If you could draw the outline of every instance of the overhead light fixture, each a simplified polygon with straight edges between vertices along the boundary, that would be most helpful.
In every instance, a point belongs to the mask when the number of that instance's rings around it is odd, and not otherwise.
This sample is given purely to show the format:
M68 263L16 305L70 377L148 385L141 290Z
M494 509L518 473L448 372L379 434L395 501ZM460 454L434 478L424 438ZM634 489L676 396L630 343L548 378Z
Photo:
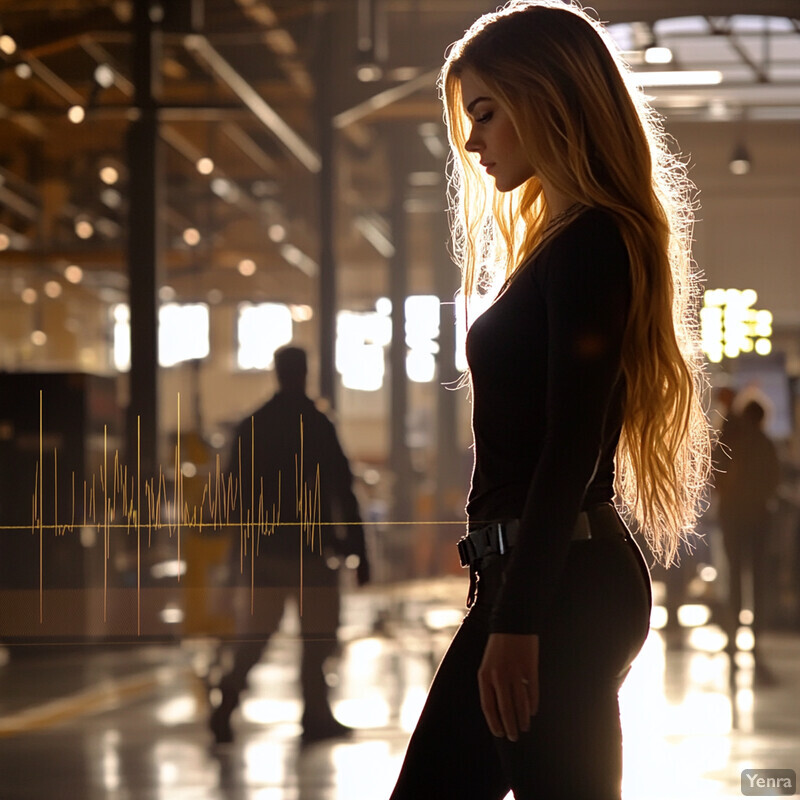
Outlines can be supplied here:
M676 71L659 71L637 72L633 73L636 83L641 87L701 86L719 85L723 79L722 73L717 70L678 70Z
M57 280L49 280L44 285L44 292L48 298L55 299L61 295L62 291L62 286Z
M214 170L215 165L212 159L208 157L201 157L196 163L196 168L199 173L203 175L210 175Z
M86 240L90 238L94 235L94 227L89 218L85 215L79 215L75 220L74 225L74 229L77 236L81 239Z
M10 36L6 34L0 36L0 50L6 55L11 56L16 52L17 48L16 41Z
M182 237L185 243L190 246L195 246L200 243L201 237L200 232L196 228L190 227L184 230Z
M114 209L119 208L122 202L122 196L116 189L110 188L106 188L100 194L101 202L108 207Z
M72 265L67 266L64 272L64 276L66 280L73 284L77 284L80 283L83 277L83 271L80 266L72 264Z
M287 233L286 229L281 223L272 223L267 230L270 240L276 243L282 242L286 239Z
M738 142L734 148L728 166L731 173L738 176L747 174L751 169L752 165L749 151L743 142Z
M119 172L117 168L111 165L105 165L100 169L99 174L101 181L107 185L114 185L119 179Z
M111 87L115 82L115 72L108 64L102 63L95 68L93 75L95 81L101 88L106 89Z
M356 74L359 81L364 83L375 82L379 81L383 76L382 68L378 64L370 63L358 65Z
M241 260L238 264L237 268L239 272L242 276L248 277L254 275L256 271L256 264L252 259L246 258Z
M74 124L79 124L84 121L85 117L85 110L82 106L78 105L72 105L68 110L67 115L69 120Z
M651 46L646 49L644 53L644 61L648 64L668 64L673 62L673 54L669 47Z

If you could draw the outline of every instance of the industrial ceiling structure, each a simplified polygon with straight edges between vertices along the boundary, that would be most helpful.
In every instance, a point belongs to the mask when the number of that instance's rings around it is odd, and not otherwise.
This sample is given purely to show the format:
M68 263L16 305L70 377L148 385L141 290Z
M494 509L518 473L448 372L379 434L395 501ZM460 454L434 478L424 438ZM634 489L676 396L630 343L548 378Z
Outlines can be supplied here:
M272 298L295 302L312 299L319 263L319 178L326 113L334 136L327 151L335 156L335 236L337 260L351 268L372 263L394 252L389 210L398 189L390 181L391 164L401 149L407 180L403 193L407 210L441 209L444 134L434 80L446 48L490 3L466 0L170 0L148 4L160 40L154 93L163 158L162 230L163 278L181 297ZM139 165L127 163L125 137L135 110L134 2L124 0L1 0L0 7L0 266L4 289L18 292L34 278L61 278L70 264L82 268L81 291L126 290L127 181ZM650 89L659 108L682 120L800 119L800 14L795 0L696 0L611 0L596 3L637 72L719 70L722 82L705 86L680 85ZM645 52L656 45L672 52L669 64L645 63ZM428 266L428 239L419 236L412 260ZM368 278L353 293L378 288Z
M495 3L482 0L0 0L0 299L3 304L0 369L49 368L109 371L113 366L108 356L112 307L129 302L131 325L129 438L138 418L157 421L157 305L170 300L221 306L264 301L284 303L313 318L319 350L321 396L335 398L334 351L336 310L373 308L378 297L428 293L451 299L458 277L447 253L444 174L447 151L435 81L448 45ZM800 11L796 0L596 0L597 16L608 24L646 91L670 122L800 122ZM392 441L402 441L405 407L403 381L392 382ZM393 337L389 372L405 375L403 339ZM395 302L391 324L403 330L402 303ZM148 433L149 460L155 464L155 433ZM47 358L32 356L47 341Z

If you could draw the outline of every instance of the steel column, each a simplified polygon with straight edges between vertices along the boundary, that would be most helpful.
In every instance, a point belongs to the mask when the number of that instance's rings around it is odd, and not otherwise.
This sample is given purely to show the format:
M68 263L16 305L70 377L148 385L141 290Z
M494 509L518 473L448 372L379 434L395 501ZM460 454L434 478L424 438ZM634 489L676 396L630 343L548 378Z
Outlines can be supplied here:
M143 480L157 474L159 421L158 390L158 302L160 246L159 213L162 173L156 100L160 58L160 33L150 16L151 2L139 0L133 4L133 54L132 73L134 88L134 117L129 126L126 145L129 176L127 258L129 290L131 343L131 366L129 378L129 402L127 414L127 462L135 466L138 451L141 456L141 475ZM141 418L141 441L137 441L137 421Z

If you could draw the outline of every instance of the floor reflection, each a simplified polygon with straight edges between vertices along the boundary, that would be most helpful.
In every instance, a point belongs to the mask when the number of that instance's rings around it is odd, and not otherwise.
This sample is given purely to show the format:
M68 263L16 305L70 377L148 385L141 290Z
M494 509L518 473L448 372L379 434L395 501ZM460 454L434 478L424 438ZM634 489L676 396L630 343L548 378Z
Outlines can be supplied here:
M350 740L299 746L301 707L297 682L299 645L290 625L272 640L261 663L251 673L251 683L234 721L235 743L214 750L207 727L208 703L201 678L210 642L186 642L180 647L149 646L123 651L87 651L25 661L0 659L0 683L5 689L0 711L0 800L37 800L52 796L77 800L379 800L388 797L401 764L407 739L419 716L432 675L462 615L464 582L446 579L406 589L346 596L341 654L329 663L334 712L340 720L358 730ZM663 608L654 608L651 633L619 696L624 738L624 800L705 800L739 797L742 769L797 768L800 757L800 634L769 634L758 640L772 679L756 675L751 630L744 624L735 637L738 650L726 652L726 637L702 604L680 609L681 629L666 629ZM27 708L10 698L26 694ZM36 708L47 707L46 723Z

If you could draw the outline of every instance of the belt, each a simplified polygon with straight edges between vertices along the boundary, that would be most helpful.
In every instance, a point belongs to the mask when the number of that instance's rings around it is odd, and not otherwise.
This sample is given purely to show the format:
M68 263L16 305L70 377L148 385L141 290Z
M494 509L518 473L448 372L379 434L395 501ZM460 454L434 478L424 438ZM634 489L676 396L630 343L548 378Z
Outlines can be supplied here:
M461 538L457 544L461 566L466 567L486 556L492 554L502 555L508 552L518 539L519 531L519 519L491 522L470 532ZM601 503L580 512L570 538L574 541L597 539L626 539L627 529L620 530L620 521L613 503Z

